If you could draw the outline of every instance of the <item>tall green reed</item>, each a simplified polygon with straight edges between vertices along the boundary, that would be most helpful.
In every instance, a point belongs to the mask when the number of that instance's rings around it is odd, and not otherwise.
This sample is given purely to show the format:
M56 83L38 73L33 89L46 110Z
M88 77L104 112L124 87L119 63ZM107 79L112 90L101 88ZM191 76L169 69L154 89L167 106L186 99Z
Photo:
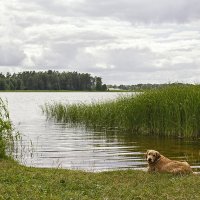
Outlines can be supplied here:
M192 137L196 138L200 137L200 86L195 85L183 86L170 85L163 88L146 91L142 93L133 94L132 96L121 97L115 100L107 102L100 102L89 104L81 104L65 105L60 103L56 103L43 106L43 111L48 117L56 119L58 121L95 127L99 126L102 127L117 127L131 131L136 134L153 135L184 137Z
M14 140L12 134L12 130L13 132L12 126L9 115L9 111L8 113L6 102L5 104L1 98L0 99L0 158L4 158L9 154L12 152L14 146Z

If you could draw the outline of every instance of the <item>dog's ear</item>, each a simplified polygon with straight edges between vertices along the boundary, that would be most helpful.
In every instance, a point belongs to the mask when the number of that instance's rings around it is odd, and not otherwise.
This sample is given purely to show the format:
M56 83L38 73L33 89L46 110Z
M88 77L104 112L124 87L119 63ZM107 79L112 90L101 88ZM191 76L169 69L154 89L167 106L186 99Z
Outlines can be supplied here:
M161 156L162 155L158 152L156 152L156 159L159 159Z
M149 152L149 150L147 150L145 154L145 157L146 159Z

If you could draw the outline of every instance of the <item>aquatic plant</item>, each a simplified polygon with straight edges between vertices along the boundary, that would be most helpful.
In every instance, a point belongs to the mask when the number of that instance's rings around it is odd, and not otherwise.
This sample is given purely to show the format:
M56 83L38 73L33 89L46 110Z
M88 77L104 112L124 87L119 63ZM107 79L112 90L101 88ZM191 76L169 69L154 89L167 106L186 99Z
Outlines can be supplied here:
M13 147L12 127L11 122L9 117L9 113L6 105L0 97L0 158L4 158L9 153L11 153L11 150Z
M157 89L146 91L142 93L137 93L130 96L123 96L115 100L107 102L100 102L89 104L80 104L66 105L61 103L47 104L43 107L43 111L49 118L53 118L58 121L76 124L83 124L87 126L99 127L118 127L122 129L129 130L136 134L156 135L182 137L192 137L196 138L200 137L200 86L196 85L187 85L183 86L169 85L169 86Z

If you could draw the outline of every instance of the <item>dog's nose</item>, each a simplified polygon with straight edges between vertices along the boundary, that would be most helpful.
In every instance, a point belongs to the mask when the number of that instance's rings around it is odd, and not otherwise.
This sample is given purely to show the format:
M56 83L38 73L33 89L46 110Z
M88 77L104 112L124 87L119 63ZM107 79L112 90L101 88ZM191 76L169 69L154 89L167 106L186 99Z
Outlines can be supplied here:
M153 160L150 158L148 158L148 162L151 162Z

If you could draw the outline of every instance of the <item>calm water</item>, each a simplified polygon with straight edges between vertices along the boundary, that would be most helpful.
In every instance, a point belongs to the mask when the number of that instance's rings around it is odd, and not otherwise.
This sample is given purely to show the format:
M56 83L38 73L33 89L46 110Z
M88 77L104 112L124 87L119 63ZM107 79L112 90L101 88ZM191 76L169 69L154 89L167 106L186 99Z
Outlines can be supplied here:
M197 172L200 170L200 141L184 140L174 140L158 138L144 137L136 137L129 133L119 134L118 130L100 131L90 131L83 128L73 128L66 124L56 123L53 121L46 121L46 117L41 112L40 106L48 102L61 102L70 103L83 102L88 103L96 101L102 101L116 98L123 93L90 93L86 92L46 93L37 93L0 93L0 95L3 99L7 99L11 118L16 128L22 135L22 140L19 144L19 149L16 155L17 159L22 163L28 166L43 167L56 167L74 169L81 169L91 171L97 171L132 168L142 169L147 166L144 157L144 152L148 149L155 149L172 159L187 160Z

